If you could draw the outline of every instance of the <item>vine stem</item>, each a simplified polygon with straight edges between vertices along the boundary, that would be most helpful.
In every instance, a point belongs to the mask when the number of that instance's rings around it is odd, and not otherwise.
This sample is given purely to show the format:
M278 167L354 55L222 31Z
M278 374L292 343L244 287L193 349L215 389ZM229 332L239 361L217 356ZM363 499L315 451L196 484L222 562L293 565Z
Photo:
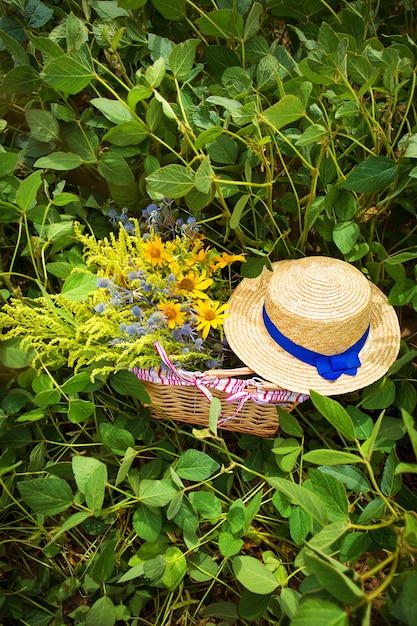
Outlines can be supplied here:
M399 558L399 553L397 550L394 554L389 556L392 558L386 558L383 562L379 564L379 568L375 573L379 572L388 562L393 561L390 570L388 574L379 586L373 591L367 595L367 601L372 602L376 598L380 597L381 593L389 586L396 572L397 567ZM370 572L374 572L375 568L366 574L368 578Z

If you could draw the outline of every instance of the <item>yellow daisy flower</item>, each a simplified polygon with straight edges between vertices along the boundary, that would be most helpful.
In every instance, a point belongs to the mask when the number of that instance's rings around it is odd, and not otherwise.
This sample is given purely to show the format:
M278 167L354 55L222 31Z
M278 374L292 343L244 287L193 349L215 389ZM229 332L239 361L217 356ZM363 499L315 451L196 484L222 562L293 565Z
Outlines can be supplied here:
M144 261L151 263L153 267L158 266L162 267L164 263L168 264L171 260L171 256L165 248L164 244L161 239L160 236L156 235L150 240L143 243L144 255Z
M178 303L166 302L162 302L157 306L162 312L164 316L168 321L168 328L173 329L177 325L184 325L184 314L181 310L181 305Z
M204 299L209 297L203 291L212 285L213 281L211 278L207 278L205 270L199 275L196 271L191 270L184 274L180 274L177 278L177 287L176 289L179 294L196 298Z
M197 325L196 327L198 331L202 331L202 338L205 339L208 335L211 328L217 329L218 327L222 325L226 316L227 304L222 304L221 302L208 300L203 300L196 303L193 308L197 319Z
M231 264L236 261L245 262L245 258L241 253L240 255L230 254L223 252L222 254L215 257L214 260L216 264L215 267L216 269L220 268L221 269Z

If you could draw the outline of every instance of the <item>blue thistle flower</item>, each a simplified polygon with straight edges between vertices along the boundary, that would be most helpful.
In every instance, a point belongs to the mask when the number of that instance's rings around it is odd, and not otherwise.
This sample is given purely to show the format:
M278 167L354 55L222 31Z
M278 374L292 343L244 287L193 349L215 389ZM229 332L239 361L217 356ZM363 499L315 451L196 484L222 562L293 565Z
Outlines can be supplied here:
M109 279L105 278L98 278L96 284L97 288L109 288L113 286L112 282Z

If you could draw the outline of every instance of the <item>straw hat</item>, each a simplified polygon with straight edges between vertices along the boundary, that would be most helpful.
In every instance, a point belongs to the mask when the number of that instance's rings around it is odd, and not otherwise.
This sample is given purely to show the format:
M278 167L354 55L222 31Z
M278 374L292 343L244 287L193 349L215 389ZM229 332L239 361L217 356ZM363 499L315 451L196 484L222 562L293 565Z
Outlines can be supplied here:
M285 388L302 393L314 390L324 395L342 394L365 387L382 377L397 357L400 343L400 327L394 308L388 302L386 296L355 267L346 262L328 257L317 256L273 263L273 273L265 268L259 277L241 281L229 300L228 317L225 321L225 334L231 348L244 363L265 379Z

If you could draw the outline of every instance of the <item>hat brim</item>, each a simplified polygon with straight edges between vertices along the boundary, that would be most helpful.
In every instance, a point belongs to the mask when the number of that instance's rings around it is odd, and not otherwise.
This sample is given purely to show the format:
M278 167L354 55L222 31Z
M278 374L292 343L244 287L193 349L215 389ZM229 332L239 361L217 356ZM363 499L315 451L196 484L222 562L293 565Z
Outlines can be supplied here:
M245 364L261 377L285 389L305 394L313 390L324 395L338 395L354 391L365 387L380 379L387 371L398 355L401 335L398 319L394 309L388 302L387 298L377 286L370 282L372 298L372 315L369 334L366 342L359 354L361 364L355 376L343 374L336 380L332 381L327 380L320 375L315 367L304 363L281 348L270 336L264 325L262 311L266 291L272 274L265 268L258 278L245 279L238 285L229 302L228 316L225 320L225 336L232 350Z

